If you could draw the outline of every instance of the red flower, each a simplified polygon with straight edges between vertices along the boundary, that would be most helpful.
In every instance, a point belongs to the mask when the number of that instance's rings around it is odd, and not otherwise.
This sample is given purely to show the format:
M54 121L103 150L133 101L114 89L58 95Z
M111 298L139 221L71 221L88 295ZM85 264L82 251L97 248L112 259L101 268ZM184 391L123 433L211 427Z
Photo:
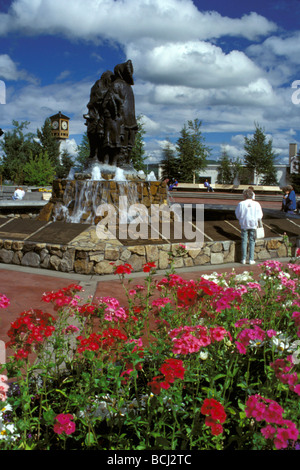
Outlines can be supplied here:
M126 263L125 264L116 266L114 273L115 274L119 274L123 275L124 274L129 274L133 271L133 267L130 264Z
M146 274L146 272L150 272L152 268L153 269L157 268L156 267L156 264L153 262L149 262L147 263L143 266L143 270Z
M187 306L192 305L196 302L197 298L197 292L194 288L187 286L179 286L177 290L177 296L179 304Z
M156 395L158 395L160 393L161 389L161 384L156 380L160 377L154 377L152 381L147 384L151 387L151 392Z
M210 399L205 399L201 408L200 412L208 417L205 420L205 424L211 427L211 431L214 436L218 435L223 432L223 428L220 423L224 423L226 419L226 414L223 405L216 400L212 398Z

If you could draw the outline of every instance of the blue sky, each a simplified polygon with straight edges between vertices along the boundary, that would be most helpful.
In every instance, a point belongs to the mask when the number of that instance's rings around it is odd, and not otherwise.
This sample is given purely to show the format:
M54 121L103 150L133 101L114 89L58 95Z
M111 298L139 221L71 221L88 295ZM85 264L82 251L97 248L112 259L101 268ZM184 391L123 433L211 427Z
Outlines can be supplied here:
M197 118L202 121L202 131L215 159L225 150L232 158L243 157L244 136L252 136L256 123L263 127L268 138L272 139L279 163L288 163L288 143L296 142L300 148L300 0L229 1L215 0L0 0L0 99L0 126L4 131L12 128L12 120L30 122L29 130L34 132L43 125L46 118L60 111L70 117L70 138L65 144L73 154L86 129L82 115L87 111L86 105L89 99L90 88L103 71L114 68L116 64L131 59L134 67L136 115L143 115L146 149L149 163L159 160L166 139L176 142L183 126L188 120ZM3 98L3 83L5 87L5 105Z

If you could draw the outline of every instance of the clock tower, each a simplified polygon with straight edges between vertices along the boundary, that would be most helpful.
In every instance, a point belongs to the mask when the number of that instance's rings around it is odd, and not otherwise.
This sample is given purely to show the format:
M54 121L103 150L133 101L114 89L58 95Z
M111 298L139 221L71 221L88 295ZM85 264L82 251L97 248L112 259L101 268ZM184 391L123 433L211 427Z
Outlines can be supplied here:
M53 137L54 137L59 140L67 139L69 136L69 122L70 118L66 116L59 111L59 113L50 117L52 132Z

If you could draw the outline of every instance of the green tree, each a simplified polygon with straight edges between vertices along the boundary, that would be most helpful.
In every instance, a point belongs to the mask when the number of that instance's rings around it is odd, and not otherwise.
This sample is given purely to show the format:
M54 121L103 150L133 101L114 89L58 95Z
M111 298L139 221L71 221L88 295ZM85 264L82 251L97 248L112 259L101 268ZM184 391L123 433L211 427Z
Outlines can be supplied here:
M40 152L39 154L34 157L30 155L29 159L24 166L23 170L24 176L24 180L27 184L40 186L52 184L53 179L55 174L55 168L52 162L47 153Z
M2 159L1 164L3 177L10 180L17 184L23 184L24 180L24 166L29 159L30 155L38 153L40 149L40 145L36 142L35 137L36 137L33 133L25 132L30 123L26 121L20 123L14 120L12 122L14 128L10 131L5 132L4 138L0 143L0 147L2 151Z
M37 136L39 140L41 147L40 151L44 153L47 152L49 158L52 162L55 167L58 167L60 164L60 143L52 134L51 122L49 118L47 118L44 123L41 129L37 129Z
M298 160L297 171L296 173L292 173L291 176L291 182L293 186L296 193L300 193L300 150L297 155Z
M252 138L245 137L244 146L245 153L244 160L246 167L251 173L253 176L254 181L250 181L247 183L256 183L260 180L261 184L274 185L278 184L276 176L275 163L275 154L272 147L272 140L267 141L264 131L259 125L255 124L255 131Z
M83 170L85 166L87 160L90 154L90 149L89 140L87 135L87 131L85 131L82 137L81 143L78 146L78 151L77 156L75 162L76 166L78 166L80 170Z
M146 158L145 156L144 158L145 153L144 146L144 141L143 136L144 136L146 132L144 128L144 125L142 121L143 117L143 115L139 115L137 119L138 126L138 130L136 134L135 141L131 154L131 162L135 170L139 171L140 170L146 171L145 170L145 166L144 162Z
M205 144L205 139L200 129L202 123L197 118L193 121L189 120L182 129L180 133L180 137L177 142L177 150L179 158L179 177L182 182L192 182L196 172L199 172L205 169L207 165L207 158L210 153L210 149Z
M64 149L60 157L61 162L60 164L56 166L56 177L59 178L65 178L69 175L70 170L74 165L73 159L66 149Z
M167 141L162 150L162 158L161 162L162 174L162 180L165 180L167 178L179 178L179 164L178 157L176 157L175 151L172 147L172 145L169 139L167 139Z
M217 168L218 174L216 182L219 184L232 184L234 180L235 175L234 172L234 168L231 160L226 152L227 151L223 151Z

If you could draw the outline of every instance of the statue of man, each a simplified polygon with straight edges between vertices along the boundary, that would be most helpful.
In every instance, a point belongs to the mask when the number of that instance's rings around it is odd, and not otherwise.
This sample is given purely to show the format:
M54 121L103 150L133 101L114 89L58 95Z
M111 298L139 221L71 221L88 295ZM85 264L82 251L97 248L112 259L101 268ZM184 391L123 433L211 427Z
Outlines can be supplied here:
M90 146L90 155L87 163L98 162L104 162L104 157L100 150L103 148L104 124L104 113L103 102L106 94L109 89L113 75L112 71L105 71L91 88L90 97L90 102L87 104L88 114L83 115L86 120L87 130L87 134Z
M133 80L133 68L132 63L129 59L127 62L117 65L114 69L114 74L109 71L102 75L100 79L92 86L90 101L88 105L89 114L84 116L87 120L88 134L91 149L89 161L98 161L121 167L130 167L130 157L136 134L138 127L135 115L135 108L134 95L132 90Z

